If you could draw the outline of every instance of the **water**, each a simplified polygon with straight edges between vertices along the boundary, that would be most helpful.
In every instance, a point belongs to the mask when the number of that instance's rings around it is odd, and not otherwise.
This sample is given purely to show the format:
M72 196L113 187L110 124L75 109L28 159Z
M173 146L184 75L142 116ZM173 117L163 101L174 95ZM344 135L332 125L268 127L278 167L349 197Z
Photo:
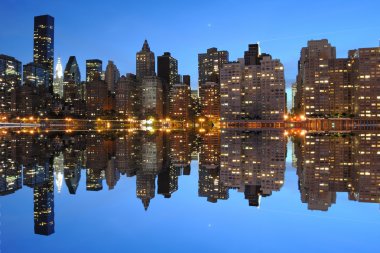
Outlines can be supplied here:
M257 131L223 131L198 134L194 132L175 131L169 132L97 132L26 134L9 133L1 135L1 177L0 181L1 221L1 252L194 252L235 252L240 251L259 252L378 252L380 216L380 132L330 133L308 133L286 134L279 130Z

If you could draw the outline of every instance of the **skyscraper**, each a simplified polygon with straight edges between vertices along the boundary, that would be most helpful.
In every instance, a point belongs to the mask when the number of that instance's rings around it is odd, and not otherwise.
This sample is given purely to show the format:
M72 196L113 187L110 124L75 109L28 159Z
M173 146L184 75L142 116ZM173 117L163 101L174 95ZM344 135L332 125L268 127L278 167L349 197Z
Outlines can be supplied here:
M174 58L173 58L169 52L165 52L162 56L158 56L157 59L157 76L161 78L163 87L163 113L165 117L168 115L169 107L169 94L173 86L177 83L179 83L178 66L178 61Z
M63 71L61 61L62 60L58 57L57 63L56 65L54 78L53 87L53 92L61 97L63 97Z
M142 79L141 90L142 119L147 119L153 117L160 120L163 116L163 110L162 95L163 97L162 84L161 79L155 76L147 76Z
M139 94L138 89L140 85L136 78L136 76L132 74L127 74L127 76L122 76L118 81L116 85L116 112L121 116L127 118L138 118L138 113L141 108L139 107L140 103Z
M98 59L89 59L91 60L86 60L86 81L89 82L93 81L97 79L101 80L102 70L102 61Z
M105 75L105 80L108 86L108 90L113 93L115 92L115 87L120 77L120 73L113 61L108 61L108 64L106 68Z
M198 82L199 86L202 84L206 83L207 81L211 81L210 78L214 75L216 74L218 76L223 65L229 61L229 55L228 51L220 51L219 52L217 48L209 48L206 53L204 53L198 54L198 75L199 73Z
M176 84L171 87L169 95L169 117L172 119L179 121L183 121L185 122L189 120L190 104L190 88L188 85L184 84Z
M136 53L136 75L138 79L140 79L146 76L155 76L155 56L153 52L151 51L148 43L146 39L143 45L142 50Z
M72 83L77 85L80 84L81 80L81 75L79 67L75 56L70 56L68 61L65 67L64 74L64 82L67 83Z
M372 48L362 48L355 50L351 50L349 53L350 84L353 85L354 93L354 100L353 98L354 105L353 112L356 117L363 118L380 119L380 64L379 66L380 58L380 47L374 47Z
M21 62L12 57L4 55L0 55L0 115L10 116L16 112L16 90L21 84Z
M54 17L47 15L43 15L41 16L35 16L34 19L34 63L38 64L46 68L48 72L49 76L49 82L51 86L53 82L54 54Z
M335 88L339 86L339 83L331 81L331 73L336 71L330 71L334 68L336 57L336 48L332 46L326 38L321 40L314 40L308 41L307 47L302 48L298 66L297 87L297 91L295 99L296 109L295 111L299 113L305 113L307 117L315 117L335 114L334 99ZM347 76L347 70L344 71L344 61L340 69L340 76L345 72Z

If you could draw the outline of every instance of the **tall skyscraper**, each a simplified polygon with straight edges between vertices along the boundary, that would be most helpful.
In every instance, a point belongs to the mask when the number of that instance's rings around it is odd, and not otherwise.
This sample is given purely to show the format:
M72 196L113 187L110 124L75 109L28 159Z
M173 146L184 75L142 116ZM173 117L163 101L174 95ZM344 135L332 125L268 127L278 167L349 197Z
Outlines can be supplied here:
M34 16L34 55L33 59L35 64L39 64L47 69L49 76L49 82L51 86L53 82L54 64L54 17L47 15L40 16Z
M91 60L86 60L86 81L89 82L99 79L100 81L102 74L102 61L98 59L89 59Z
M115 92L115 87L120 77L120 73L113 61L108 61L108 64L106 68L105 75L105 80L108 86L108 90L113 93Z
M157 76L161 78L163 87L163 113L165 118L168 115L169 111L169 107L170 101L169 94L172 88L175 84L180 82L178 72L178 61L174 58L173 58L169 52L165 52L162 56L158 56L157 59Z
M0 115L4 115L9 116L16 113L16 90L21 84L21 75L22 77L21 68L21 62L14 58L6 55L0 55Z
M81 75L79 67L75 56L70 56L68 61L65 67L64 74L64 82L67 83L72 83L78 85L80 84L81 80Z
M214 75L218 76L223 65L229 61L229 55L228 51L220 51L219 52L217 48L209 48L206 53L204 53L198 54L198 82L199 86L202 84L206 83L208 81L213 81L209 79Z
M142 50L136 53L136 75L138 79L140 79L146 76L155 76L155 56L153 52L151 51L148 43L146 39L143 45Z
M53 92L61 97L63 97L63 70L61 62L61 60L58 56L57 64L56 65L54 78L53 87Z
M336 48L332 46L326 38L321 40L314 40L308 41L307 47L302 48L298 67L297 86L297 92L295 97L296 113L305 113L307 117L318 117L336 114L336 109L334 103L336 100L335 95L338 89L347 89L348 82L347 67L343 58L339 63L336 58ZM350 105L347 105L337 109L343 109ZM331 81L333 73L336 76L332 79Z

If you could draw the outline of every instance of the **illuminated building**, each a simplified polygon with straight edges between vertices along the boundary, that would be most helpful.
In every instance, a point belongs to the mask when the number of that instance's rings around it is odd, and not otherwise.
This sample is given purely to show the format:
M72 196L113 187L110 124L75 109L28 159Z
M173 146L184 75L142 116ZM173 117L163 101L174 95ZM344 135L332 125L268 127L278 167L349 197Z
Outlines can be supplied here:
M151 51L148 43L146 39L143 45L142 50L136 53L136 75L138 79L140 79L147 76L155 76L155 56L153 52Z
M116 112L121 116L125 118L138 118L138 114L140 107L139 87L140 83L136 78L136 76L132 74L127 74L127 76L122 76L118 81L116 85Z
M185 121L185 122L189 120L190 104L190 88L188 85L184 84L176 84L171 87L169 97L169 117L174 120L179 121Z
M49 74L47 69L41 65L34 63L29 63L25 65L23 65L23 85L33 86L34 87L42 87L47 89L49 86Z
M102 72L102 61L98 59L89 59L91 60L86 60L86 81L89 82L97 80L101 80Z
M115 92L116 83L117 83L120 77L120 73L113 61L108 61L108 64L106 68L105 75L105 80L108 86L108 90L113 93Z
M34 16L34 51L33 55L34 63L40 65L46 69L48 76L48 82L50 85L53 83L54 53L54 17L47 15L40 16Z
M163 104L164 102L163 109L163 113L164 117L167 117L169 113L170 99L169 94L171 91L173 86L178 83L180 82L178 72L178 62L175 58L171 56L170 52L164 52L163 56L158 56L157 59L157 76L161 78L162 82L163 90Z
M49 104L50 93L49 91L50 87L49 82L49 74L46 68L41 65L33 63L30 63L23 66L23 84L17 92L16 97L17 104L18 110L21 115L35 115L44 116L47 112L50 107Z
M336 59L336 48L332 46L325 38L321 40L314 40L308 41L307 47L302 48L298 67L297 86L297 90L295 98L295 112L301 114L305 113L307 117L322 117L326 116L331 117L342 115L348 115L352 113L352 86L349 80L348 67L346 58Z
M285 89L284 68L280 60L274 59L268 54L256 55L260 64L245 66L243 58L238 61L225 64L221 70L220 77L221 88L220 86L221 121L240 120L283 120L286 106L285 93Z
M61 60L58 56L57 64L55 70L55 72L53 84L53 92L61 97L63 97L63 71L61 61Z
M380 119L380 67L379 63L380 59L380 47L375 47L373 48L362 48L355 50L350 50L349 57L350 80L354 87L354 97L353 101L354 105L354 115L359 118Z
M220 70L222 68L223 64L227 63L229 60L229 55L228 51L220 51L219 52L217 48L209 48L206 53L204 53L198 54L198 84L199 86L207 82L207 81L211 81L210 78L214 75L219 76Z
M16 104L16 90L20 87L21 83L21 66L22 68L21 62L14 58L6 55L1 54L0 57L0 115L5 115L9 117L10 116L15 114L17 109Z
M218 83L214 82L207 82L205 83L200 85L199 88L199 93L201 109L201 115L213 121L214 120L219 120L220 116L220 86Z
M161 79L155 76L147 76L142 79L141 90L141 107L142 119L147 119L151 117L156 118L154 119L159 119L163 118L163 95L162 84Z

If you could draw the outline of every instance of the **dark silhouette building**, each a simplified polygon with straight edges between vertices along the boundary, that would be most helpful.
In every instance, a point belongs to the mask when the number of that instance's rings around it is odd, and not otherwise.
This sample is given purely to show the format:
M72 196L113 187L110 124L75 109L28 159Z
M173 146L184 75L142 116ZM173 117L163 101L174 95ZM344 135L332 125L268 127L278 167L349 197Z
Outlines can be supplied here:
M47 15L40 16L34 16L34 54L33 60L34 58L34 63L38 64L44 67L48 72L49 78L49 82L52 86L53 81L54 65L54 17Z

